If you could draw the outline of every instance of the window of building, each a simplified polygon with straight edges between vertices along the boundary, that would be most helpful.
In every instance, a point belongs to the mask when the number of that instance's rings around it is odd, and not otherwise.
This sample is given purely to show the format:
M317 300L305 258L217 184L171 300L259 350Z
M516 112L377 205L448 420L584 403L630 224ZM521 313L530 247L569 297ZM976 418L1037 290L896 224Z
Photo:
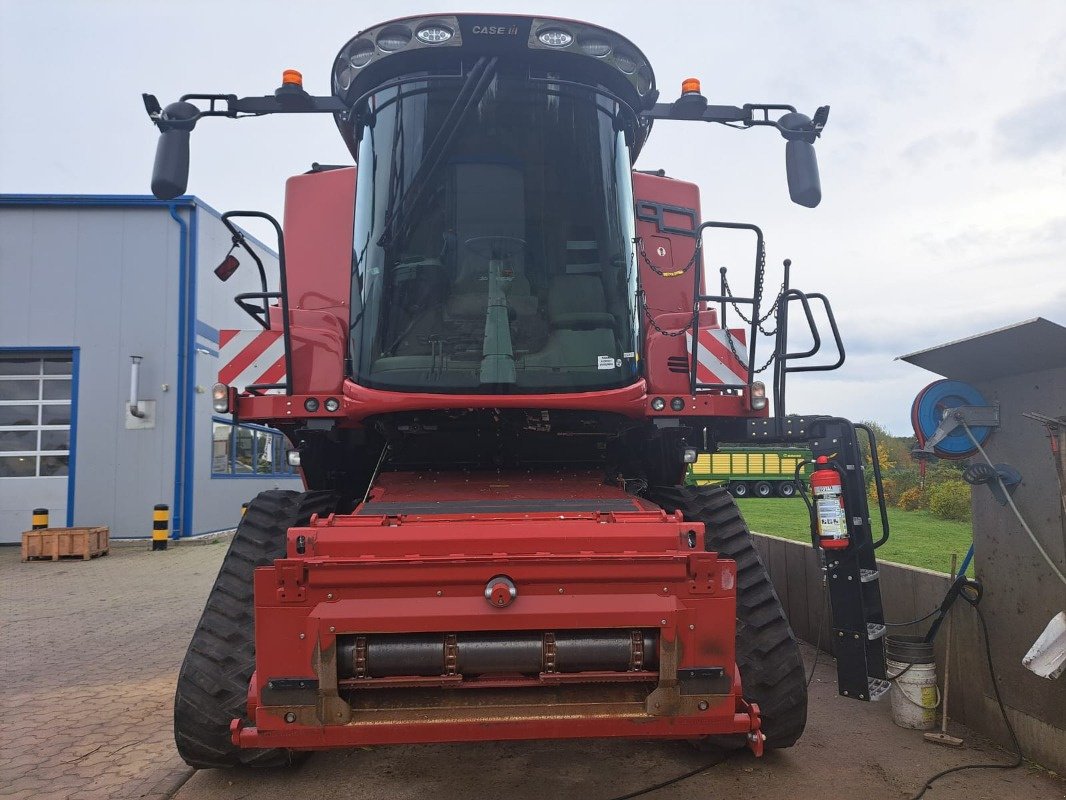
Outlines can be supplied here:
M291 476L296 474L295 469L288 464L287 453L293 448L282 433L272 428L244 423L238 424L219 418L213 418L212 457L212 476L233 477Z
M30 478L68 475L71 443L73 372L73 351L8 351L0 354L0 478Z

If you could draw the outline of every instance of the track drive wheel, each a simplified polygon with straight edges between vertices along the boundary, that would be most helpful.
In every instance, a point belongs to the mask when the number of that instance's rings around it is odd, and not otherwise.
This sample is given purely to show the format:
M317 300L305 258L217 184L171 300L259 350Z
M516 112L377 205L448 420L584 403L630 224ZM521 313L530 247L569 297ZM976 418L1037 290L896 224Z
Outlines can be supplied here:
M186 763L197 768L219 768L243 765L266 767L284 766L294 762L294 752L284 749L238 749L230 740L230 721L245 714L248 687L255 667L253 575L254 568L269 564L285 555L287 529L308 522L312 514L332 512L337 501L331 492L264 491L249 503L230 545L193 636L180 671L175 696L174 728L177 750Z
M750 532L729 492L719 487L658 487L648 493L648 498L670 512L681 511L686 519L705 523L707 535L706 547L736 562L738 571L736 656L741 675L745 699L759 705L766 748L784 748L793 745L799 738L805 726L807 710L807 693L803 661L795 638L774 588L753 544Z

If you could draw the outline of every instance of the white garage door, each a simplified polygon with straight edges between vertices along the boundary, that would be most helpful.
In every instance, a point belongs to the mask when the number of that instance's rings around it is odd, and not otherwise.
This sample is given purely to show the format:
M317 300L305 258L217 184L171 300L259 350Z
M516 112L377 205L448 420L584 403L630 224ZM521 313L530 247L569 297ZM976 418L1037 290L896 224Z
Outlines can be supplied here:
M65 527L67 514L68 480L70 471L74 376L73 352L69 350L1 350L0 355L0 541L18 541L21 531L29 529L31 511L37 507L49 508L52 527Z

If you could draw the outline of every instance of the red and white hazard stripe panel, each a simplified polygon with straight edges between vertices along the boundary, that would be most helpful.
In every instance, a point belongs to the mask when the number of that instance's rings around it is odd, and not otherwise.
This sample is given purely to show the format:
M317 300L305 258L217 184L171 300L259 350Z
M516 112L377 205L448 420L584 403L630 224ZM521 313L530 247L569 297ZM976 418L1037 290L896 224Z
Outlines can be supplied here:
M236 388L242 392L248 385L263 384L277 384L286 382L286 372L283 333L279 330L235 330L221 329L219 333L220 355L219 382Z
M699 329L697 339L697 382L701 384L747 384L747 357L745 341L746 335L742 329ZM686 350L691 353L692 344L691 331L686 333Z

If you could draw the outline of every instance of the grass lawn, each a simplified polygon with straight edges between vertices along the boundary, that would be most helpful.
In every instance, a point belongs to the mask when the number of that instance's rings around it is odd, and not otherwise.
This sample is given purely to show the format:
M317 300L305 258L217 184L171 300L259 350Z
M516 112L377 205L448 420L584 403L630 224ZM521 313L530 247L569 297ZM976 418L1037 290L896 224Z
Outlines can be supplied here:
M972 541L972 527L970 523L942 520L925 511L906 512L889 507L890 536L887 543L877 550L877 559L920 567L941 572L949 572L951 554L956 552L961 563ZM737 500L743 515L752 531L799 541L810 542L809 516L801 498L749 498ZM873 527L875 539L880 537L880 517L874 509Z

